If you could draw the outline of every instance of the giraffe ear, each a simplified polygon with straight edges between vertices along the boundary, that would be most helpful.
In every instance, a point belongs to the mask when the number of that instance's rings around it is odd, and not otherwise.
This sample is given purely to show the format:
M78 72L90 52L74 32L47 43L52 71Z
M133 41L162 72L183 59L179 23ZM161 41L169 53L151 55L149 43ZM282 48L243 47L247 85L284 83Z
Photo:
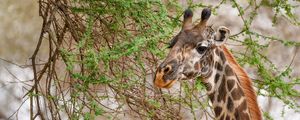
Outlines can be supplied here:
M184 13L184 18L182 28L184 30L192 28L192 23L193 11L192 13L191 9L186 9Z
M230 31L227 27L221 26L217 29L215 36L214 37L214 41L216 46L220 46L226 42L229 37L230 33Z

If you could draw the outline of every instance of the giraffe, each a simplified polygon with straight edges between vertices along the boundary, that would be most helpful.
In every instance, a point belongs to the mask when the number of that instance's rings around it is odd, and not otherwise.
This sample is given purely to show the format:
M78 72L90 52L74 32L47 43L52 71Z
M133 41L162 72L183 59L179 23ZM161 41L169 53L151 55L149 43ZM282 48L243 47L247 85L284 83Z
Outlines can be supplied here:
M163 62L158 67L154 79L154 85L160 88L170 88L176 81L192 79L199 77L205 85L208 96L212 104L216 120L261 120L262 118L261 112L257 102L257 97L252 86L252 83L247 74L237 62L233 56L224 44L229 37L231 31L227 28L221 25L215 32L212 27L206 25L212 11L208 8L204 8L201 14L201 22L194 26L192 22L193 12L189 9L185 10L181 31L171 40L169 48L170 48L169 53Z

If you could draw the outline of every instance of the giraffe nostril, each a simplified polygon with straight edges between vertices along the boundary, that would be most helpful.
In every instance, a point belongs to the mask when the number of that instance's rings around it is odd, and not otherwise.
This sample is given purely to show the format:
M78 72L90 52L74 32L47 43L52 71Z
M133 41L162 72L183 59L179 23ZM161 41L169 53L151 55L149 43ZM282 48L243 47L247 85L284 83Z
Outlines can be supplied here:
M168 73L171 69L170 66L167 66L163 71L164 73Z

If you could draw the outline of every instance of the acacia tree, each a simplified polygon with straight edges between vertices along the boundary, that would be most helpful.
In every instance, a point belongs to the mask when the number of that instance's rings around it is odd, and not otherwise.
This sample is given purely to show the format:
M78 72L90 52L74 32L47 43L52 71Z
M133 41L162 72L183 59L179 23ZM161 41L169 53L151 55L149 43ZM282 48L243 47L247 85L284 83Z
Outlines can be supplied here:
M40 8L39 12L43 20L41 34L36 49L31 57L34 74L34 84L27 94L31 104L31 119L39 118L46 119L61 119L65 118L74 119L93 119L97 117L115 119L127 118L148 119L183 119L184 113L188 113L195 119L207 119L213 117L203 86L198 79L193 85L186 81L182 81L176 95L172 94L168 91L152 87L152 78L156 67L165 55L169 40L179 27L184 7L175 1L169 2L164 2L156 0L147 1L121 0L39 0ZM239 12L239 17L243 22L243 27L240 32L231 36L229 40L243 47L244 51L233 51L239 63L243 66L247 66L256 70L257 78L252 79L259 95L273 97L282 101L290 108L299 110L299 91L294 87L300 84L299 76L291 76L293 70L289 64L284 70L278 69L275 64L271 62L264 52L270 46L270 42L276 41L287 47L294 48L299 47L300 43L275 37L276 35L265 36L250 27L258 14L258 10L262 8L272 8L273 24L277 24L278 19L285 18L294 26L299 26L300 24L293 10L299 6L293 6L287 1L277 0L273 1L263 0L259 2L249 1L242 6L236 0L230 1L223 0L216 4L187 1L188 7L195 10L210 6L215 16L217 10L224 5L230 5ZM38 54L43 43L47 43L49 51L48 57L45 61L40 60ZM273 118L265 111L264 117L270 119Z

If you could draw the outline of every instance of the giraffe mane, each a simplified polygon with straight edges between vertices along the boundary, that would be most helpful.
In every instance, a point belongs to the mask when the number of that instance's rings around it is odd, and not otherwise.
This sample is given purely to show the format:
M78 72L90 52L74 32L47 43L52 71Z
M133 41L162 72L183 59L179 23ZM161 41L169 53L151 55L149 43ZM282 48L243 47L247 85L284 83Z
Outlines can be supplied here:
M248 107L252 120L262 120L262 117L260 109L257 102L257 96L252 86L252 83L249 77L242 67L239 65L233 56L231 52L227 49L225 45L221 46L221 48L222 48L226 58L228 61L230 65L236 74L240 81L241 86L244 93L245 93L246 99L248 106Z

